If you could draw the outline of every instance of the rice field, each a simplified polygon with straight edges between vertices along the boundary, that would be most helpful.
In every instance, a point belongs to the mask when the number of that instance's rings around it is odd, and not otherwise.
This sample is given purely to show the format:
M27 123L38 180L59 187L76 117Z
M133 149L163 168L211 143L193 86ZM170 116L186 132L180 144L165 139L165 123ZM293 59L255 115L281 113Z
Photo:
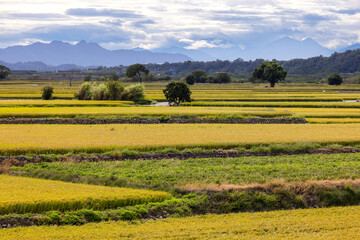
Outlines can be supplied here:
M219 101L217 102L211 101L205 102L206 101L201 101L185 102L180 105L185 106L220 107L261 107L284 108L360 108L360 102L293 102L289 101L279 102L272 102L269 98L269 102L251 102L250 100L247 102L230 102L232 101L224 102Z
M149 202L153 202L162 201L172 196L169 193L152 191L123 188L116 188L81 184L67 183L58 181L44 180L21 177L16 177L5 175L0 175L0 214L19 213L36 213L53 210L63 211L70 210L75 210L84 208L95 209L106 209L139 204Z
M20 100L1 100L0 103L0 107L61 107L82 106L125 106L134 104L134 102L130 101L106 101L84 100L81 101L77 100L32 100L22 99Z
M70 106L68 107L0 107L0 117L74 117L83 115L92 116L148 116L165 116L169 115L176 116L186 115L191 116L200 116L223 115L257 116L264 117L279 117L292 115L292 113L263 108L254 108L210 107L152 107L148 106L124 107L105 106L99 107L92 106L74 107Z
M360 142L360 124L289 124L285 125L279 124L158 124L139 125L131 124L87 125L44 125L39 124L23 125L13 125L0 125L0 150L2 154L10 153L39 152L67 152L71 151L98 152L103 152L108 150L129 148L138 149L152 149L160 147L177 147L198 146L215 147L250 144L275 143L315 142L324 143L345 143Z
M0 239L13 240L52 239L265 239L315 239L358 239L360 226L360 206L354 207L342 207L318 209L309 209L265 212L259 213L244 213L217 215L210 215L180 218L171 218L163 220L127 223L125 222L112 222L87 224L83 226L72 226L28 227L13 229L6 229L0 230Z

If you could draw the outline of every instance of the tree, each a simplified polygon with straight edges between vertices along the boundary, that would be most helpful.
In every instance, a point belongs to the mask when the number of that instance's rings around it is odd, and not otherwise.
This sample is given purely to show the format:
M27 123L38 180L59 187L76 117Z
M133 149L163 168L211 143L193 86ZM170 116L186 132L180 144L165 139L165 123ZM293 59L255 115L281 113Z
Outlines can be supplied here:
M340 74L336 73L332 73L334 74L330 74L327 79L328 80L328 84L331 85L341 85L343 81L343 79Z
M140 64L134 64L132 65L131 65L127 68L126 75L129 78L136 78L142 83L143 76L147 76L149 73L149 71L144 65Z
M191 72L191 74L195 76L195 82L198 83L205 83L207 79L207 77L208 77L206 72L204 70L198 69Z
M0 80L2 80L6 78L10 73L11 72L10 69L2 65L0 65Z
M53 89L53 87L49 86L44 86L42 89L42 99L44 100L48 100L52 99Z
M119 76L118 75L114 73L114 75L113 73L110 77L110 80L114 81L118 81L119 80Z
M284 70L282 66L281 66L276 62L272 62L266 61L268 62L263 62L259 67L254 69L252 76L255 79L259 79L263 81L267 81L270 83L270 87L274 87L276 83L280 81L284 81L286 77L287 73L288 72Z
M229 73L222 72L218 72L220 73L217 73L216 79L216 83L229 83L231 82L231 78Z
M86 75L85 77L84 75L83 81L84 81L88 82L92 80L92 76L90 75Z
M182 81L171 81L166 87L163 91L167 100L168 100L169 104L174 104L178 106L181 102L185 102L186 101L190 102L191 100L190 98L191 92L189 88L188 84Z
M196 79L194 75L193 74L189 74L191 75L186 76L185 80L188 85L194 85L196 81Z

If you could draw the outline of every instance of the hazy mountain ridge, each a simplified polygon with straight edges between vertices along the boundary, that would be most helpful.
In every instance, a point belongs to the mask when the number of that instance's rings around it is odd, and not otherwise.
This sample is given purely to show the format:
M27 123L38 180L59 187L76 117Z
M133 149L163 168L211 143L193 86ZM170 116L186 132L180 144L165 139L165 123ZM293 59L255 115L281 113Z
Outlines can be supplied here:
M144 64L149 63L179 62L193 60L189 57L182 54L160 53L155 53L148 51L120 50L106 50L96 43L88 43L85 41L81 41L74 45L59 41L53 41L49 44L43 43L36 43L26 46L16 46L8 47L4 49L0 49L0 60L8 63L29 62L42 62L48 65L74 64L80 66L107 66L130 65L136 63L140 63Z

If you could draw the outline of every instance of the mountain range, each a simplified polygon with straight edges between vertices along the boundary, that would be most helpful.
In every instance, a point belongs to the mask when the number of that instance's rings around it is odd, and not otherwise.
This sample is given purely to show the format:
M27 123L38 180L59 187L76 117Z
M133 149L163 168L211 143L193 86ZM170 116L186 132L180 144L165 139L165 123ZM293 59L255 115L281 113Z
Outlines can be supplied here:
M311 38L303 40L298 40L288 37L284 37L263 46L242 48L238 46L233 46L226 48L217 47L213 48L188 49L180 46L154 49L150 51L145 49L139 48L128 50L108 50L95 43L88 43L83 40L74 45L66 42L58 41L53 41L49 43L42 43L38 42L27 46L12 46L0 50L0 64L8 67L13 70L35 70L39 71L60 70L67 70L77 68L84 68L92 66L109 66L130 65L136 63L161 63L168 62L170 63L192 61L234 60L240 58L246 60L265 59L270 60L275 59L280 60L301 59L305 59L316 56L329 56L335 51L325 48ZM360 48L360 44L355 44L348 47L337 50L337 52L343 52Z
M60 41L53 41L50 43L42 43L38 42L27 46L12 46L4 49L0 49L0 60L10 63L23 62L42 62L48 65L74 64L80 66L107 66L130 65L136 63L140 63L144 64L149 63L179 62L193 60L187 56L182 54L160 53L156 53L148 51L120 50L109 50L105 49L96 43L88 43L83 40L74 45Z

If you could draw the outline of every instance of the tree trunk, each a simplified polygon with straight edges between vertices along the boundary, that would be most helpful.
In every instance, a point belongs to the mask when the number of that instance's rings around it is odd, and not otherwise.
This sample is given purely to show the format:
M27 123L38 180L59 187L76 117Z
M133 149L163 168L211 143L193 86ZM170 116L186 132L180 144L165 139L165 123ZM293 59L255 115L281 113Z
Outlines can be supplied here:
M275 87L275 83L274 82L270 82L270 87Z

